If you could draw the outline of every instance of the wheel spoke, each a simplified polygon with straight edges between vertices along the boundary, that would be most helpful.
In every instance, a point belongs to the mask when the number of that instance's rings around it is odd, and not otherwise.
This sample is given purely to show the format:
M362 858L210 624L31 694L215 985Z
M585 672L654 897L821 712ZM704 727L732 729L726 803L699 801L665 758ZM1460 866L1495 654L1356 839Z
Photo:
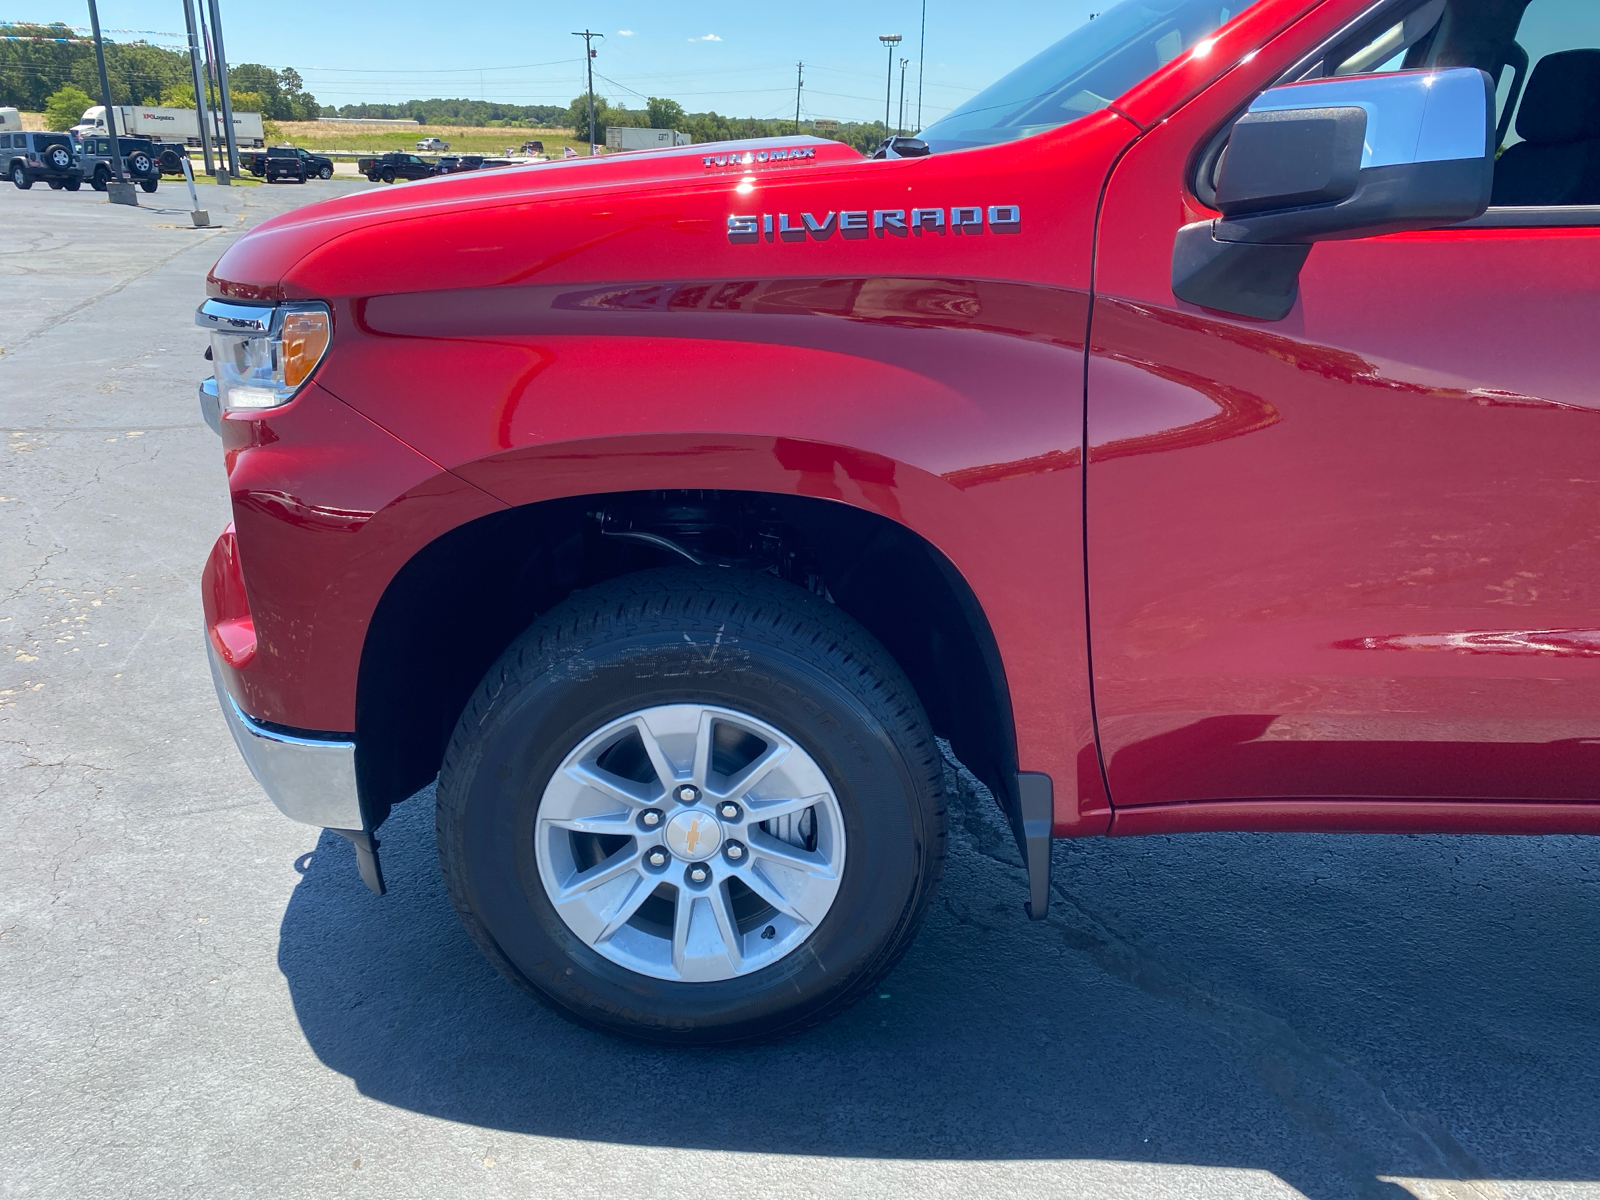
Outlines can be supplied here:
M633 847L619 852L606 860L571 877L565 884L556 898L557 902L565 902L630 872L635 871L641 855L637 842Z
M759 860L768 860L815 878L832 880L837 877L833 867L821 853L800 849L756 829L749 832L749 843L752 854Z
M688 942L696 896L680 886L675 906L672 945L672 965L680 977L684 974L687 960Z
M587 762L577 762L566 767L565 774L579 784L593 789L633 809L645 807L655 803L657 797L644 792L646 785L641 785L606 772Z
M809 925L813 922L786 897L768 877L753 867L742 868L736 872L736 877L774 909L799 923Z
M711 891L708 898L731 964L736 971L742 964L742 941L738 932L737 921L728 892L727 882L723 881Z
M637 874L632 889L594 939L595 943L602 943L608 940L627 923L653 892L656 880L642 874Z
M574 832L618 836L633 836L636 832L632 814L628 812L544 819L545 824Z
M644 719L638 719L634 724L643 745L655 772L663 793L670 794L673 788L679 781L676 767L662 746L656 733L652 730Z
M745 800L748 813L747 820L752 825L793 814L797 814L826 801L827 797L822 794L804 797L779 799L767 801Z
M720 797L724 796L737 798L742 797L756 786L789 756L791 747L786 743L775 742L768 745L767 749L720 790L712 793Z

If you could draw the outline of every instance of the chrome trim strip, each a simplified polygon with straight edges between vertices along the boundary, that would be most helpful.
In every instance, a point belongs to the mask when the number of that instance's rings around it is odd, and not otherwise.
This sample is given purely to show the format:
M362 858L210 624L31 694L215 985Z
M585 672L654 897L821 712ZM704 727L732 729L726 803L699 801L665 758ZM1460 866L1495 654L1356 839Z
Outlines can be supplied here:
M225 689L215 649L207 638L208 659L220 706L234 740L249 769L275 806L286 816L300 823L343 830L364 830L354 767L355 742L347 740L321 740L294 736L267 729L242 711Z
M223 330L239 334L266 334L270 333L276 310L275 305L248 305L214 299L207 299L196 311L195 325L211 330Z
M221 409L215 376L202 380L198 388L198 401L201 414L207 426L216 434L220 435Z

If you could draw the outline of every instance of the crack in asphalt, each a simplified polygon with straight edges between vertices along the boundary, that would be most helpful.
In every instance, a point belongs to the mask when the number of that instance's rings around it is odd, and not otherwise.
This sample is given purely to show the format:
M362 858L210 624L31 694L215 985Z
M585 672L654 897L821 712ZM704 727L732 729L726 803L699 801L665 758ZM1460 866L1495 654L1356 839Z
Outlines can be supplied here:
M7 344L6 355L0 358L0 365L4 365L17 350L57 329L100 302L118 294L130 285L172 262L178 258L215 238L217 234L207 234L201 240L181 247L165 257L155 260L109 288L88 297L53 315L48 323L32 333L25 334L15 341Z

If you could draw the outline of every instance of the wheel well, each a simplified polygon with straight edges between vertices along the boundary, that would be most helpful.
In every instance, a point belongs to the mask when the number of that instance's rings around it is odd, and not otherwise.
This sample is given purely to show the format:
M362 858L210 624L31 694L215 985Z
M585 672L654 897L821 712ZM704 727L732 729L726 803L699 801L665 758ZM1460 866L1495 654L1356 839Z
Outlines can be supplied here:
M361 797L372 825L437 774L446 744L471 694L498 656L529 624L576 589L635 571L692 560L708 568L767 572L823 595L865 626L901 664L936 730L997 797L1009 796L1017 759L1010 699L993 633L971 590L947 558L920 536L893 521L838 502L782 495L720 491L655 491L587 495L535 504L480 518L443 535L417 553L390 582L375 612L362 650L356 713L357 771Z

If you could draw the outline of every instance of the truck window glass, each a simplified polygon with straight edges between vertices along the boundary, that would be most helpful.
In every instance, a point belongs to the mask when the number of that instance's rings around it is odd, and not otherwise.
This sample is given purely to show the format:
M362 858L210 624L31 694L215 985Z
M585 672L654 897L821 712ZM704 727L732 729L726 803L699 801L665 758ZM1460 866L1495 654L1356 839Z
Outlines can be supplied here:
M1251 0L1124 0L1077 29L922 132L921 137L936 152L1003 143L1053 129L1102 108L1151 73L1203 39L1250 4Z
M1533 0L1524 11L1517 30L1516 41L1527 53L1531 72L1536 71L1541 60L1551 54L1567 50L1600 48L1600 7L1591 0ZM1522 140L1513 117L1503 145L1507 148ZM1507 80L1502 79L1499 99L1502 104L1506 101ZM1519 109L1522 95L1517 98Z

